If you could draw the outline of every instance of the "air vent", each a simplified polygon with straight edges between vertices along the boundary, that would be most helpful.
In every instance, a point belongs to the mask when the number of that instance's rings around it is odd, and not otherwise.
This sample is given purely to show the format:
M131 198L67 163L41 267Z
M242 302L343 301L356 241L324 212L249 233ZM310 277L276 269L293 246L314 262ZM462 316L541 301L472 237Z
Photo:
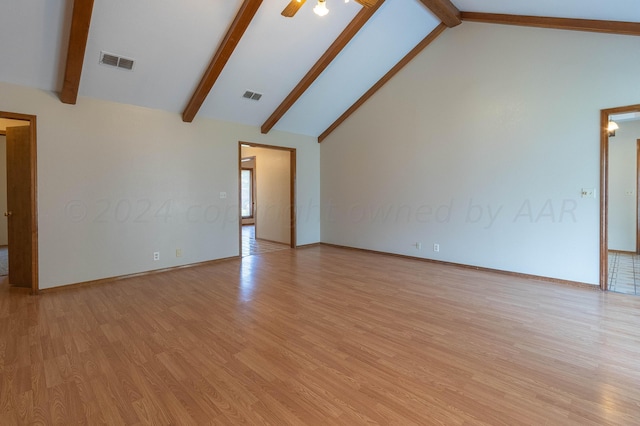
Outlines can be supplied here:
M132 71L134 67L134 60L132 59L123 57L102 51L100 54L100 62L101 64L119 68Z
M248 99L252 100L259 101L263 94L247 90L243 95L242 97Z

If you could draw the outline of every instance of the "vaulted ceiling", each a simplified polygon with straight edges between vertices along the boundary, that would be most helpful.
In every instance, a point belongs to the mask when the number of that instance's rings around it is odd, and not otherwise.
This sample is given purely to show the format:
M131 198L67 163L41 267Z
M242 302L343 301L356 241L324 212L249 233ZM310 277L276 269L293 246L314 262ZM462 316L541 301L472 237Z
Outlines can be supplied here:
M320 18L313 13L314 0L307 1L294 18L284 18L280 13L290 0L74 0L61 0L3 0L0 4L0 81L57 92L65 103L75 103L77 96L96 98L175 112L187 122L205 117L258 126L265 132L272 129L323 137L361 103L415 55L449 27L471 21L525 25L640 35L640 9L637 0L586 1L582 0L452 0L379 0L378 7L367 10L354 1L327 0L329 15ZM136 60L132 72L99 63L101 51ZM243 95L247 90L263 94L259 101L244 99ZM564 18L545 20L531 17Z

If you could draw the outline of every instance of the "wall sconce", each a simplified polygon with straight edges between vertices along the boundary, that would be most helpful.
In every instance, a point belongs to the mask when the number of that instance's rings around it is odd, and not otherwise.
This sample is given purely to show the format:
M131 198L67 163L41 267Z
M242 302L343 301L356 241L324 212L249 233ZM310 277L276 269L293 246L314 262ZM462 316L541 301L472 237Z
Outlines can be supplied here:
M614 137L617 129L619 129L619 127L615 121L613 121L610 117L608 124L608 129L607 127L609 137Z

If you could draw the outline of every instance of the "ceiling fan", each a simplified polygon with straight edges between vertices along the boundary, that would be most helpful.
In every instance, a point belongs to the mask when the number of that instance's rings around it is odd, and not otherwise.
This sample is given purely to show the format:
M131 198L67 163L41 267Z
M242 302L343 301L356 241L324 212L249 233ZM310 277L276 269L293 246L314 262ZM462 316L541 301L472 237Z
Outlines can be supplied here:
M287 17L292 17L295 15L305 2L307 0L291 0L289 4L285 8L280 15ZM320 16L326 15L329 11L326 6L326 0L318 0L317 4L313 9L316 14ZM358 3L364 7L371 7L375 6L378 2L378 0L354 0ZM349 0L345 0L345 3L349 2Z

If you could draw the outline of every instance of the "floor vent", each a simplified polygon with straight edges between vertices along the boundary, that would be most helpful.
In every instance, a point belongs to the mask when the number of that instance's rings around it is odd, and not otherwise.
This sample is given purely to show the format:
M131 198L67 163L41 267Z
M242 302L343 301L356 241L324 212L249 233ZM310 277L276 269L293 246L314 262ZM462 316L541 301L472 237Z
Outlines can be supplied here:
M259 101L263 94L247 90L243 95L242 97L248 99L252 100Z
M101 64L131 71L134 67L134 60L129 58L122 57L109 53L102 51L100 54L100 64Z

